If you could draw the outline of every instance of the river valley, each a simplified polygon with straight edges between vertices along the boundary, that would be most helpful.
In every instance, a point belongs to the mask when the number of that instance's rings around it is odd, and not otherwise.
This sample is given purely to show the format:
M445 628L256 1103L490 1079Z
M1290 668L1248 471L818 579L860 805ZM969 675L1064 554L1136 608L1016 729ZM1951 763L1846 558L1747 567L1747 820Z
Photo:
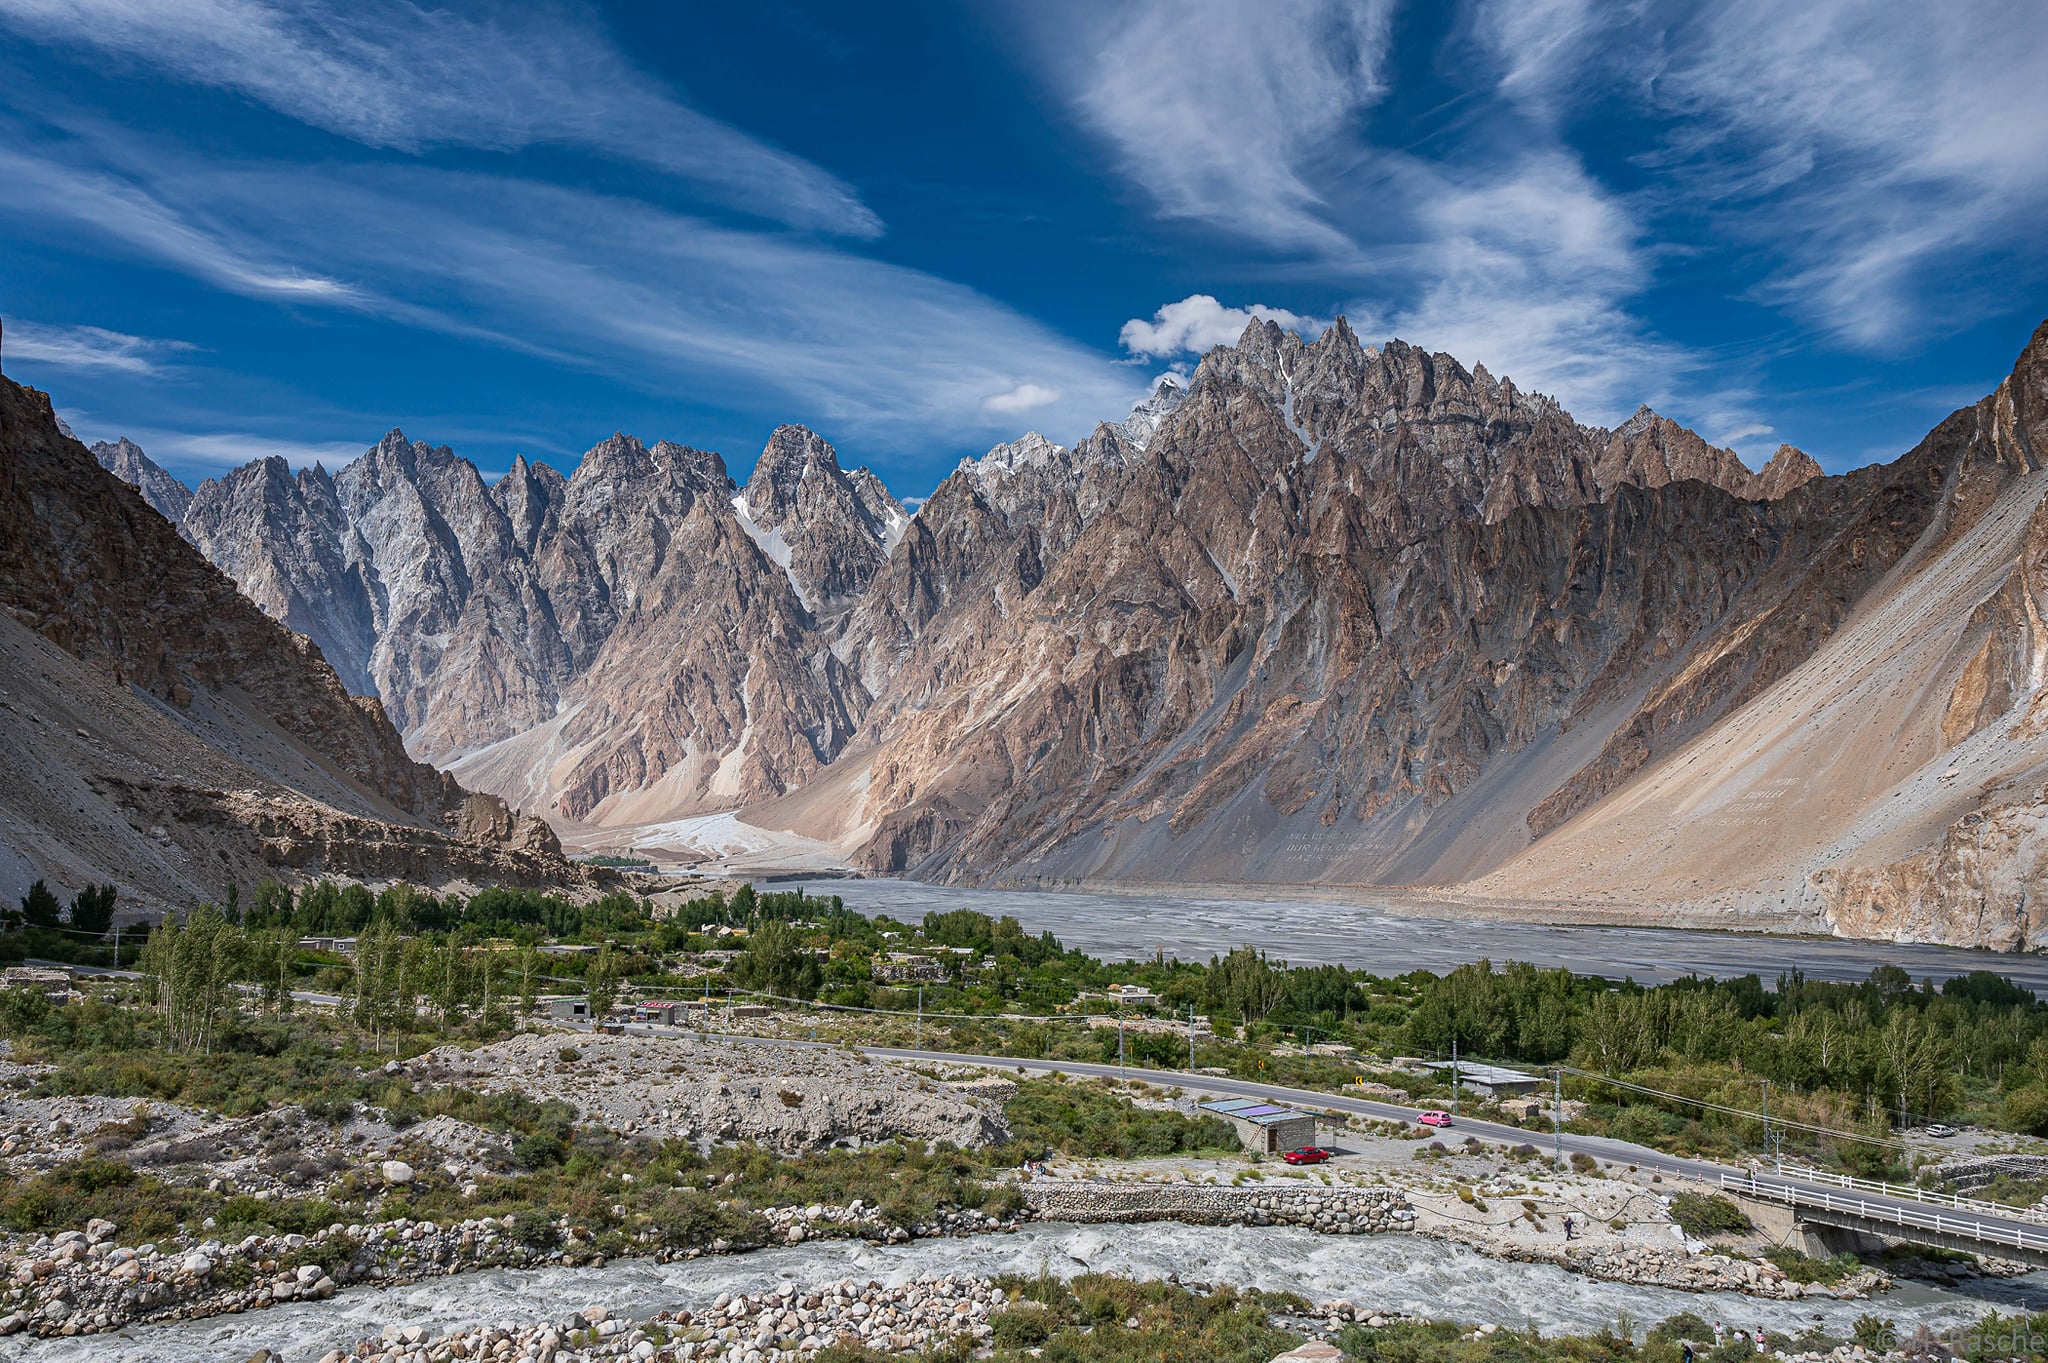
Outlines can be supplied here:
M1941 980L1974 970L1992 970L2040 994L2048 993L2048 956L1818 937L1788 937L1695 930L1541 924L1397 914L1384 908L1327 901L1130 893L976 890L878 878L802 882L810 894L838 894L850 908L916 923L927 911L971 908L993 916L1014 915L1031 934L1050 930L1062 943L1108 961L1164 955L1201 960L1249 944L1296 965L1343 964L1385 976L1421 969L1440 973L1484 956L1498 964L1512 959L1652 985L1693 974L1727 977L1756 973L1769 985L1781 971L1796 968L1815 980L1861 981L1879 964L1897 964L1917 979Z
M1420 1316L1565 1332L1595 1331L1626 1315L1639 1330L1685 1310L1738 1327L1795 1333L1814 1325L1844 1336L1865 1312L1890 1317L1906 1330L1921 1323L1939 1330L1964 1324L1991 1310L2041 1309L2048 1304L2048 1274L1938 1288L1911 1282L1870 1301L1767 1301L1731 1293L1698 1294L1600 1281L1546 1265L1500 1262L1440 1241L1412 1235L1331 1237L1296 1228L1200 1227L1169 1223L1130 1227L1040 1223L1010 1234L924 1240L893 1246L841 1239L663 1264L651 1259L619 1259L600 1267L481 1271L388 1288L359 1287L316 1301L197 1321L137 1326L105 1335L39 1341L23 1335L0 1341L0 1360L17 1363L216 1363L273 1348L288 1363L306 1363L394 1322L426 1327L431 1334L472 1322L526 1323L559 1318L592 1305L635 1318L678 1306L700 1311L722 1292L766 1292L785 1280L808 1286L848 1279L894 1283L946 1275L1115 1273L1291 1291L1320 1302L1343 1297L1359 1305Z

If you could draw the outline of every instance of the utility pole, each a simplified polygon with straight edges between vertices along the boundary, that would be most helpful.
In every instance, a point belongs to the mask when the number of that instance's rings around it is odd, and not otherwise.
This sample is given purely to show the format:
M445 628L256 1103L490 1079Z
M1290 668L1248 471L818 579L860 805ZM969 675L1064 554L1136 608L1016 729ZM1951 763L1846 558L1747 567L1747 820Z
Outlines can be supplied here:
M1196 1069L1195 1058L1194 1012L1193 1003L1189 1004L1188 1035L1188 1068L1191 1073Z
M1118 1029L1118 1065L1120 1071L1124 1069L1126 1063L1125 1058L1125 1032L1123 1015L1119 1014L1117 1021Z
M1769 1102L1770 1080L1762 1080L1762 1110L1764 1151L1766 1159L1772 1158L1772 1133L1770 1123Z
M1454 1036L1452 1047L1452 1083L1453 1087L1452 1106L1453 1116L1458 1112L1459 1100L1459 1083L1458 1042Z
M1562 1098L1561 1083L1562 1069L1554 1069L1553 1135L1554 1139L1554 1159L1560 1170L1564 1168L1564 1159L1561 1146L1561 1110Z
M922 999L923 990L921 984L917 991L917 1008L916 1041L915 1049L921 1049L922 1025L922 1016L923 1012Z
M117 923L113 928L113 969L119 970L119 955L121 928Z

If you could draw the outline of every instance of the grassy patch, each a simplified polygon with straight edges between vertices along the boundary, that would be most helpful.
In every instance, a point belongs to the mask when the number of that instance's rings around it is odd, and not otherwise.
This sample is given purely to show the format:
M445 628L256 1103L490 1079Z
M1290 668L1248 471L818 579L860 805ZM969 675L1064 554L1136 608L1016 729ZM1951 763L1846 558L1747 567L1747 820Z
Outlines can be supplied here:
M1218 1117L1191 1118L1176 1111L1141 1108L1127 1100L1106 1080L1078 1081L1027 1078L1019 1081L1018 1092L1005 1107L1015 1142L1023 1150L1122 1158L1201 1153L1237 1153L1241 1147L1233 1129Z

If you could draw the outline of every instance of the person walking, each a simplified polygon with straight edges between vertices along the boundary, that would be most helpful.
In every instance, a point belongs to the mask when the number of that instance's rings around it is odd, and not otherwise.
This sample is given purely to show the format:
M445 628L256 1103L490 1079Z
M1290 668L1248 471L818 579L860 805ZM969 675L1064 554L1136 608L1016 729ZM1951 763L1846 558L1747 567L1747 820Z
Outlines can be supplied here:
M1768 1347L1765 1332L1762 1326L1757 1326L1754 1335L1755 1349L1758 1355L1762 1355L1768 1352Z

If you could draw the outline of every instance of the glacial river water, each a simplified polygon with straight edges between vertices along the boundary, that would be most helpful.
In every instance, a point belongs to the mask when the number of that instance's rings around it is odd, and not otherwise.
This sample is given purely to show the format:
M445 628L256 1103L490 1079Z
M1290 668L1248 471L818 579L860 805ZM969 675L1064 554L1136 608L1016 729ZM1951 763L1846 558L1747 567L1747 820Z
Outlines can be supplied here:
M1184 1283L1233 1283L1439 1318L1563 1332L1589 1332L1628 1316L1640 1331L1684 1309L1747 1330L1759 1325L1793 1334L1816 1323L1841 1336L1867 1311L1890 1317L1906 1330L1923 1323L1939 1331L1962 1327L1990 1310L2042 1309L2048 1302L2048 1274L1954 1290L1911 1285L1868 1301L1765 1302L1727 1293L1693 1294L1595 1281L1548 1266L1498 1262L1459 1247L1415 1236L1330 1237L1295 1228L1220 1228L1158 1223L1135 1227L1037 1224L1008 1235L918 1241L898 1247L836 1240L670 1264L624 1259L599 1268L477 1272L394 1288L354 1288L319 1302L73 1340L0 1339L0 1359L30 1363L222 1363L271 1347L291 1363L312 1363L326 1351L399 1322L440 1330L471 1323L534 1324L595 1304L638 1318L663 1309L705 1307L721 1292L758 1292L788 1279L805 1286L849 1279L889 1282L947 1274L1116 1272L1145 1279L1177 1274Z
M1770 985L1780 972L1796 967L1815 980L1860 981L1881 963L1903 966L1917 981L1988 969L2048 996L2048 954L2009 954L1931 946L1669 929L1546 925L1402 915L1369 906L1285 899L958 889L890 879L802 881L811 894L839 894L851 909L917 922L930 910L970 908L995 916L1011 913L1033 934L1049 929L1065 944L1109 961L1165 955L1201 960L1248 943L1295 964L1343 964L1387 976L1421 968L1439 973L1483 956L1497 963L1514 960L1646 983L1664 982L1693 973L1726 977L1755 973Z

